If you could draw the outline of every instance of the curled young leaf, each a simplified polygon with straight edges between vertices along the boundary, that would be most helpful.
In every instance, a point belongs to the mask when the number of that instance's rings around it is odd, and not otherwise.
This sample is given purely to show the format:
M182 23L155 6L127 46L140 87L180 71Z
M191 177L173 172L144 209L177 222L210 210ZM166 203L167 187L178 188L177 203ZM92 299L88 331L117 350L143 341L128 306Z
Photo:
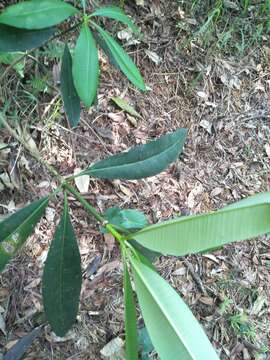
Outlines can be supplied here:
M114 62L118 64L118 66L121 70L132 83L138 88L143 91L145 91L146 87L143 79L138 69L130 57L123 49L113 38L111 35L96 24L94 24L95 27L104 41L108 50L104 50L109 52Z
M56 31L56 28L54 27L38 30L32 30L20 29L2 24L0 24L0 52L13 52L24 51L32 49L38 47L50 39Z
M33 30L34 29L39 29L48 28L52 26L56 25L60 23L69 17L79 12L78 10L71 5L61 0L32 0L30 1L26 1L7 7L0 15L0 23L12 26L18 28Z
M48 204L48 197L45 197L28 205L15 213L11 215L7 218L0 222L0 271L2 271L5 266L16 253L33 231L36 225L41 218Z
M43 283L42 290L45 314L54 332L59 336L64 336L74 323L76 319L78 309L82 280L80 255L74 231L69 217L67 201L65 198L64 210L50 247L45 265L43 276Z
M152 269L144 264L136 260L131 255L130 259L134 276L135 287L143 317L152 342L161 359L172 360L178 359L185 360L218 360L217 354L209 341L200 325L187 306L172 287Z
M132 238L142 245L152 250L171 255L179 256L213 249L229 243L249 239L261 235L266 234L270 232L270 192L266 192L243 200L218 211L200 215L187 216L150 226L132 235Z
M87 107L91 106L96 96L98 84L99 68L98 57L98 53L95 41L91 31L85 22L82 26L80 34L76 44L73 65L73 76L75 87L79 96L83 102Z
M95 164L78 175L88 174L94 177L109 179L139 179L155 175L167 168L169 164L173 162L181 152L186 138L187 133L187 129L178 129L177 131L165 135L156 140L150 142L144 145L137 146L128 151L110 157Z

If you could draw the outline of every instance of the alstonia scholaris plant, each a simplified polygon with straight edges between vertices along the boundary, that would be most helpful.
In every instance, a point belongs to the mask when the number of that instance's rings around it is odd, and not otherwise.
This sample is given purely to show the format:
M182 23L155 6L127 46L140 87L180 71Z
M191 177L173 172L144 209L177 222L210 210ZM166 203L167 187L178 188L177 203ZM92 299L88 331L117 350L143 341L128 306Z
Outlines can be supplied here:
M10 126L5 115L0 113L0 122L9 132L37 161L45 166L58 182L58 188L52 193L30 204L6 218L0 224L0 270L4 269L6 265L23 245L43 215L48 204L63 192L63 212L51 243L44 269L42 283L42 291L45 315L53 331L59 336L64 336L76 321L82 281L82 273L79 250L69 213L67 194L72 194L91 216L95 218L104 231L111 233L117 241L120 249L123 266L124 279L125 329L126 359L135 360L139 359L135 299L131 281L133 281L141 311L152 342L161 359L170 360L214 360L219 358L202 328L187 306L177 293L157 272L148 254L154 252L166 255L183 256L208 250L235 241L243 240L270 232L270 193L263 193L251 197L212 213L182 217L149 226L143 213L130 209L111 208L101 215L73 186L74 176L65 179L52 167L45 162L39 153L34 152L25 139ZM66 111L72 125L77 125L80 114L80 98L87 106L91 105L96 95L98 80L98 60L96 46L89 25L99 34L103 46L117 65L138 88L145 90L144 82L133 62L108 33L92 21L92 17L101 15L111 17L123 22L134 29L133 23L119 9L110 7L99 9L86 16L84 0L82 14L71 5L59 0L31 0L9 7L0 16L0 30L0 51L22 51L38 46L55 32L53 27L73 14L80 17L81 32L76 45L73 60L66 46L63 56L61 78L61 88ZM144 145L137 146L126 152L111 156L87 168L75 176L89 175L101 179L122 179L129 180L140 179L155 175L164 170L177 159L183 147L187 133L187 129L178 129Z

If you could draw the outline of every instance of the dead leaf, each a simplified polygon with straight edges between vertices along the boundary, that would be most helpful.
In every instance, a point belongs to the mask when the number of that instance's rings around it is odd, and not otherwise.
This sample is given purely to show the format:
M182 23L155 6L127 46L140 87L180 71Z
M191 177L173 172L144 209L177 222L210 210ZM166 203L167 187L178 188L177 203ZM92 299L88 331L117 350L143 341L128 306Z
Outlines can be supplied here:
M157 64L157 65L161 63L162 59L158 54L152 51L146 49L145 52L148 57L156 64Z
M89 186L90 182L90 176L88 175L81 175L83 176L75 177L75 183L80 193L87 193L88 191ZM80 168L75 168L74 171L74 176L75 176L82 171Z
M103 347L100 351L101 355L106 359L113 360L125 360L124 341L119 337L113 339Z
M115 243L115 239L112 234L108 233L105 233L104 236L104 240L106 244L109 251L112 251L114 248Z

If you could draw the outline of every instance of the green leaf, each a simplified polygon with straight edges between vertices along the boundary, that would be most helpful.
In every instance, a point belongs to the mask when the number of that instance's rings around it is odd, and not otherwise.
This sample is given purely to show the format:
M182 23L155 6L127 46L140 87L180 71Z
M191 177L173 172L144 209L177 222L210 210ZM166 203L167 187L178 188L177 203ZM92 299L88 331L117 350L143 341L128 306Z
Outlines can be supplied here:
M30 30L47 28L56 25L60 23L69 17L79 12L78 10L71 5L63 1L59 0L34 0L30 1L26 1L7 7L0 15L0 23L16 27L17 28L29 29Z
M129 113L130 115L141 118L141 115L130 105L129 104L126 100L119 97L113 97L111 98L115 104L123 110Z
M45 314L54 332L59 336L64 336L65 334L75 322L78 309L82 279L80 259L80 255L73 228L69 218L67 201L65 197L64 211L50 247L44 269L42 290Z
M11 215L7 218L0 222L0 271L2 271L5 266L16 253L19 249L25 242L27 238L31 235L36 225L43 215L48 203L48 197L46 197L41 199L30 204L22 209Z
M136 310L134 298L129 274L128 269L126 262L124 264L124 291L125 313L125 334L126 354L126 358L130 360L138 360L138 340L136 322Z
M150 261L151 265L154 262L156 258L162 255L162 254L151 250L144 246L143 246L135 240L129 240L130 244L141 254Z
M118 65L121 70L132 83L141 90L145 92L146 88L143 79L139 71L133 61L120 45L115 41L111 35L96 24L94 25L105 42L110 52L110 53L114 60Z
M136 290L143 317L152 342L161 359L172 360L178 359L185 360L218 360L216 353L209 341L200 325L187 306L172 287L153 270L131 257L130 259L133 271Z
M270 192L253 196L223 209L215 212L200 215L188 216L173 220L164 222L148 227L133 235L132 238L136 240L142 245L147 247L152 250L167 254L179 256L208 250L214 248L236 241L244 240L261 235L266 234L270 232Z
M76 44L73 65L73 76L75 87L79 96L86 106L90 107L95 99L97 91L98 83L99 70L98 57L98 53L95 41L91 32L87 25L88 24L83 24L79 37Z
M95 164L78 175L88 174L98 178L115 179L139 179L155 175L167 168L169 164L173 162L178 156L182 150L187 134L187 129L178 129L177 131L165 135L156 140L150 142L144 145L140 145L133 148L127 152L124 152L110 157Z
M116 226L118 229L130 231L131 230L141 229L148 225L148 221L146 217L142 212L135 210L132 209L122 210L118 207L111 207L113 208L108 208L105 212L105 217L108 221L110 223Z
M96 10L90 15L91 17L96 16L108 17L109 18L114 19L128 26L134 33L138 34L140 33L140 29L135 25L131 19L127 16L125 14L121 9L115 6L108 6L104 7L101 7Z
M52 37L52 36L56 31L55 27L48 28L40 30L33 30L17 29L17 28L1 24L0 25L0 52L13 52L30 50L40 46Z
M0 63L2 63L8 65L12 65L12 67L23 79L24 75L25 60L24 58L19 61L20 58L22 58L23 53L19 52L14 52L10 53L6 52L0 52ZM14 65L11 64L15 63L14 64Z
M78 96L73 82L72 69L72 58L68 47L66 44L64 51L62 61L60 81L61 81L61 92L63 100L66 113L71 126L74 127L79 123L80 117L80 100Z

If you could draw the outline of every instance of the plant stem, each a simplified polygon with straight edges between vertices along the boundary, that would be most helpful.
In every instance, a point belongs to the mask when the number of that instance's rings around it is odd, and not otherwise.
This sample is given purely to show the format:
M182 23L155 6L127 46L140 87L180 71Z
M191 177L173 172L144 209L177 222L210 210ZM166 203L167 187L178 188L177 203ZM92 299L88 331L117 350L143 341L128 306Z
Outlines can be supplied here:
M121 234L112 226L114 225L109 224L102 214L101 214L86 200L85 199L74 187L67 183L63 184L64 188L74 195L74 196L84 207L92 216L108 230L122 245L123 241L123 238Z
M41 156L39 152L35 152L28 144L26 140L21 136L17 134L17 133L8 123L5 117L1 112L0 115L0 124L2 124L10 134L13 137L20 143L23 145L23 146L30 154L33 157L49 171L60 183L60 184L65 183L65 179L58 173L56 169L45 161Z

